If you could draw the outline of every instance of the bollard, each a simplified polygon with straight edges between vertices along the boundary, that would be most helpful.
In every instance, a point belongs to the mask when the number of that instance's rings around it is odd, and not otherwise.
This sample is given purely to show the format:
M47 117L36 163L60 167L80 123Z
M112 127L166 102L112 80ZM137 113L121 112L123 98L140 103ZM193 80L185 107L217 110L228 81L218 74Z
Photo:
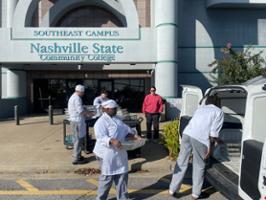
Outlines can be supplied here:
M20 124L19 119L19 110L18 105L15 105L14 108L14 117L16 125L19 125Z
M49 124L52 125L53 125L53 110L52 105L49 105Z

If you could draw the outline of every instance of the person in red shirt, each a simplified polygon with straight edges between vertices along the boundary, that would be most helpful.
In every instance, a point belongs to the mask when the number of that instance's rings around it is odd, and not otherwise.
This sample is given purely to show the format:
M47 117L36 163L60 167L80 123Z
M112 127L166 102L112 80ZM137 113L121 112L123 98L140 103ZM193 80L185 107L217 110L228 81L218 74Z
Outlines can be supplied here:
M159 137L159 121L160 115L163 110L163 101L161 96L155 93L156 91L156 89L153 85L150 90L150 94L146 95L142 107L142 111L145 115L146 119L147 131L147 138L150 139L151 139L152 134L151 133L151 129L153 123L154 134L153 135L153 139L158 139Z

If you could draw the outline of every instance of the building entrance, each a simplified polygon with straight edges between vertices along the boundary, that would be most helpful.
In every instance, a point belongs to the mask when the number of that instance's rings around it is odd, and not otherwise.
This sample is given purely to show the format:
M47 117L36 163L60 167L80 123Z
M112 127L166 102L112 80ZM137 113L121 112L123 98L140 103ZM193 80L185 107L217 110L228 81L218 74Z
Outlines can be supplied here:
M88 105L92 105L95 97L99 95L102 90L107 90L109 98L116 100L119 105L123 108L127 108L130 112L141 112L142 101L143 101L145 94L145 88L150 86L145 86L145 82L149 82L144 79L140 78L139 79L134 79L33 79L33 111L38 113L42 112L46 112L49 105L52 105L55 109L64 110L67 106L68 100L74 91L76 84L82 84L86 87L85 94L83 98L84 104Z

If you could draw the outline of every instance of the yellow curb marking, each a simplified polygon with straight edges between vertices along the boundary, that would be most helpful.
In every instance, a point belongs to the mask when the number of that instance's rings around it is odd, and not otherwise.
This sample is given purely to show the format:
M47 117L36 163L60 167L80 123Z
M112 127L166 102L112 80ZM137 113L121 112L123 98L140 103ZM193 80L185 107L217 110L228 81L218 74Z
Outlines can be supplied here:
M98 181L94 179L89 179L85 181L88 181L86 182L93 184L95 187L96 185L98 189ZM114 188L111 188L110 191L111 194L116 194L116 192Z
M36 192L40 190L38 189L29 183L24 180L20 179L16 181L16 182L28 191L31 192Z
M192 188L192 186L188 184L182 184L179 192L181 193L186 192ZM166 183L170 184L171 181L169 179L165 178L161 178L160 181Z
M166 195L168 194L168 190L152 189L128 189L129 194L130 193L145 194L155 194L162 195Z
M37 191L0 191L0 195L29 195L27 196L36 195L96 195L97 193L97 191L91 190L41 190Z
M20 190L15 191L11 190L13 191L0 191L0 195L23 195L27 196L42 195L83 195L89 196L90 195L97 195L97 191L93 190L48 190L30 191L18 191ZM168 190L152 189L129 189L128 191L129 193L148 194L169 195L168 194ZM115 190L111 191L108 193L113 195L116 194L115 191Z
M187 184L182 184L180 189L179 192L181 193L186 192L192 188L192 186Z
M26 189L26 191L22 190L0 190L0 195L23 195L27 196L42 195L85 195L87 196L92 195L97 195L97 191L89 189L90 190L81 190L77 189L69 190L40 190L35 187L24 180L21 179L16 181L21 186ZM169 195L168 194L168 190L154 189L128 189L129 194L130 193L147 194ZM183 184L182 185L180 191L181 192L185 192L191 189L191 185ZM87 182L92 184L96 186L98 186L98 181L94 179L88 179ZM115 188L111 188L110 193L111 194L116 194ZM204 188L204 192L206 190L211 191L215 188L211 187L210 187L205 189ZM166 179L162 181L166 181L169 182L169 181L170 180Z

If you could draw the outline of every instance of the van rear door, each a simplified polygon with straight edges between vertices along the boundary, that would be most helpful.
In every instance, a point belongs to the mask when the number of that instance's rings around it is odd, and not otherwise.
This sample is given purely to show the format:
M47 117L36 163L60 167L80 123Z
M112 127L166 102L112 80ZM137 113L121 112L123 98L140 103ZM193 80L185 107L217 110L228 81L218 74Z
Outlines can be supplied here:
M252 200L259 199L265 199L266 193L266 147L264 146L266 137L266 92L263 88L263 85L256 85L258 86L249 87L247 91L248 93L246 107L245 119L243 128L242 145L240 164L239 183L239 194L242 198L246 200L248 199Z
M261 162L260 168L259 181L259 190L261 195L261 199L265 200L266 198L266 147L265 143L266 145L266 139L263 146L263 148Z
M187 124L191 118L195 110L198 108L200 100L202 99L203 95L202 90L199 88L195 86L187 85L182 85L183 90L182 91L182 104L180 118L180 133L182 136L182 133Z

